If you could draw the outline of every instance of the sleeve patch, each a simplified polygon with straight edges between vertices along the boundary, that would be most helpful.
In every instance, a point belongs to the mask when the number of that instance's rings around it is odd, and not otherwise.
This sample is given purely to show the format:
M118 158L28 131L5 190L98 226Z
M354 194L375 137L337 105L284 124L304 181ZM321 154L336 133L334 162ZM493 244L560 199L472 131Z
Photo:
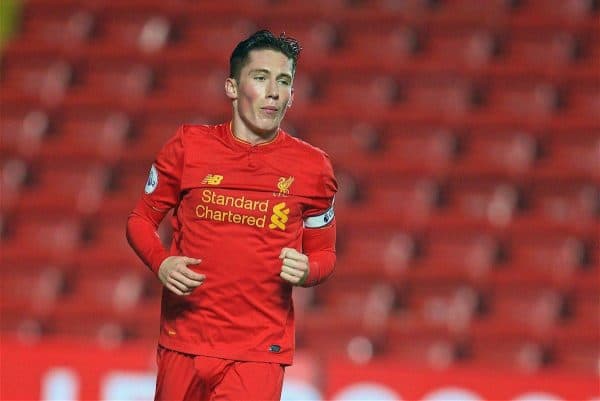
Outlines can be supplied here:
M327 211L320 215L314 216L309 217L304 220L304 228L318 228L323 227L329 224L333 220L334 216L334 209L332 205Z
M158 173L156 168L153 163L150 169L148 179L145 186L145 194L150 194L154 192L157 187L158 183Z

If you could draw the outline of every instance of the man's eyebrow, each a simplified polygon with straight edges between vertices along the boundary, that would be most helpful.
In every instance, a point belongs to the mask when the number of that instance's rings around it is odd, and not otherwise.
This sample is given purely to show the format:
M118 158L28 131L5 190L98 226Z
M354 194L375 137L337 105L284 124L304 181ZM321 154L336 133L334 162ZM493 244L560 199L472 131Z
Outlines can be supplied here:
M256 73L263 73L270 74L271 72L270 70L266 69L262 69L258 68L260 69L254 69L249 71L249 74ZM280 77L285 77L290 79L291 81L292 77L290 74L286 73L281 73L277 76Z
M250 73L265 73L270 74L270 71L267 69L253 69L248 72Z

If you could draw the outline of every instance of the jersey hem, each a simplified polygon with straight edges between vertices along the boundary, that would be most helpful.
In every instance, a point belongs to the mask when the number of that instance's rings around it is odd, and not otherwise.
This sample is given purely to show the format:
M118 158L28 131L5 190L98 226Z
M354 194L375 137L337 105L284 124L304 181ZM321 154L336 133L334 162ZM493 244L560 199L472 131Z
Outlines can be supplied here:
M172 340L174 339L166 338L160 336L158 343L165 348L185 354L199 355L239 361L256 362L276 363L288 366L293 364L293 351L277 353L254 351L245 351L241 353L232 352L227 350L217 349L199 344L191 344Z

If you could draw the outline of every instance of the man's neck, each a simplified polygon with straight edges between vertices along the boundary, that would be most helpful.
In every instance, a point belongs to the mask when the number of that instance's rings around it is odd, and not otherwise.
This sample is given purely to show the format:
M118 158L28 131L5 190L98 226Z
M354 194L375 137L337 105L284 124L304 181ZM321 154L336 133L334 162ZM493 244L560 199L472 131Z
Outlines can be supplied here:
M231 130L233 135L238 139L252 145L257 145L269 142L273 140L277 136L278 129L272 132L265 133L263 134L257 133L251 130L242 123L237 123L233 119L231 126Z

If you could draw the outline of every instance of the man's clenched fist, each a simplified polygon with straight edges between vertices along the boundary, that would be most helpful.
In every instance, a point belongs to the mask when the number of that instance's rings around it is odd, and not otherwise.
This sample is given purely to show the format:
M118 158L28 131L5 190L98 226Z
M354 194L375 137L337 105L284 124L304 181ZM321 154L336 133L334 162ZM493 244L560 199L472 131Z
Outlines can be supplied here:
M158 276L163 285L172 292L177 295L186 296L191 294L194 289L202 284L205 279L205 275L193 271L187 267L187 265L194 264L199 264L201 260L184 256L169 256L161 264L158 271Z
M302 285L308 276L309 272L309 259L307 255L303 254L292 248L282 248L280 255L280 259L282 259L282 265L280 275L282 279L294 285Z

